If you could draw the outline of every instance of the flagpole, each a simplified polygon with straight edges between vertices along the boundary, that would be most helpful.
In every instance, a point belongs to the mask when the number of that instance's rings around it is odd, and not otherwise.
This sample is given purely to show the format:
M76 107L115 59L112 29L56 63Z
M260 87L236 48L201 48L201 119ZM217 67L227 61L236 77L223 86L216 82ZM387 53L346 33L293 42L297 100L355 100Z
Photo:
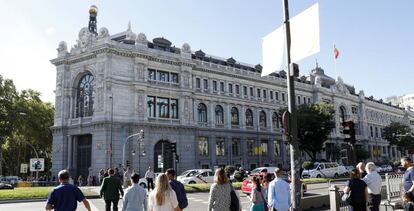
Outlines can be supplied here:
M333 45L334 57L333 55L334 63L334 68L336 76L336 79L338 79L339 75L337 69L337 65L336 50L335 51L336 47L335 42Z
M288 0L283 0L284 16L285 29L286 37L285 41L286 43L286 54L288 74L287 79L288 103L288 110L290 114L290 122L287 140L289 141L290 147L290 153L291 175L292 182L291 185L291 202L292 204L291 211L295 211L300 210L300 203L301 195L300 191L299 170L300 166L298 154L299 150L299 145L297 139L297 126L296 107L295 102L294 77L294 71L291 65L291 57L290 53L291 43L289 13Z

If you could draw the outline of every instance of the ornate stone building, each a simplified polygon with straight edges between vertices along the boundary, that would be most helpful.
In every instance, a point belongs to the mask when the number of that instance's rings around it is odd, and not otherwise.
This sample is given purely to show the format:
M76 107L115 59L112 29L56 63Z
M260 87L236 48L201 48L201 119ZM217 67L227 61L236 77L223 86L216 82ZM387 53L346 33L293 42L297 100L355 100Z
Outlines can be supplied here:
M287 106L286 81L286 73L282 71L269 76L261 77L261 65L253 66L239 62L232 58L225 59L205 54L202 50L192 51L188 44L183 44L181 48L177 48L165 38L155 38L150 42L143 33L137 35L128 27L126 31L111 36L106 28L100 28L97 35L84 28L80 29L78 41L69 51L65 42L60 43L58 49L58 57L51 61L56 67L56 106L53 130L53 174L64 168L70 168L74 175L97 174L101 169L122 164L123 147L126 137L143 129L145 133L143 141L134 139L126 144L125 157L134 169L143 173L148 166L152 166L156 172L163 168L176 167L179 172L193 168L209 168L230 164L251 168L261 166L287 165L287 149L282 136L278 110ZM297 104L323 102L331 103L335 110L335 126L319 157L335 161L336 148L342 144L343 136L340 132L342 121L353 120L356 124L358 146L366 149L374 160L396 159L399 155L395 147L391 147L382 137L382 129L392 121L398 121L408 124L413 122L414 116L412 112L366 97L363 91L355 92L354 88L344 83L341 79L335 80L326 75L320 67L316 67L309 75L298 78L295 83L297 99ZM178 159L176 164L171 148L171 143L176 143Z

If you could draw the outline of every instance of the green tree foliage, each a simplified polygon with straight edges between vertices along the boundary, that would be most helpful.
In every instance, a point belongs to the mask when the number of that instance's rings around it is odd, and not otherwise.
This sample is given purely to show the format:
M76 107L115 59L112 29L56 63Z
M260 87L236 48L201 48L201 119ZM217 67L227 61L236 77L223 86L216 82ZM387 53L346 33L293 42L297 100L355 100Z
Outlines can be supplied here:
M355 152L357 160L358 161L360 162L365 160L369 158L370 157L369 152L362 148L355 148Z
M1 149L0 156L0 174L7 175L18 175L19 169L21 163L28 163L30 158L35 158L36 154L30 145L35 148L41 158L45 158L46 162L46 172L51 166L50 158L52 147L52 136L50 128L53 124L54 107L49 103L45 103L40 100L40 93L33 90L25 90L18 92L15 87L12 80L4 80L0 75L0 136L4 139L0 144Z
M387 126L383 129L384 137L390 144L391 145L396 145L399 151L403 151L407 149L410 149L414 147L414 138L409 134L411 134L411 130L409 126L403 124L398 122L392 122Z

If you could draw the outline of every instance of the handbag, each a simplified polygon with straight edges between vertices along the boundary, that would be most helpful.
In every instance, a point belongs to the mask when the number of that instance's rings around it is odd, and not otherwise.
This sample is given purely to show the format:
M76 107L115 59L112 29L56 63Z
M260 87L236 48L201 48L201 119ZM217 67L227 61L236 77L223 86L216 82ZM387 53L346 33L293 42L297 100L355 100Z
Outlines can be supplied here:
M231 184L230 183L231 189L230 195L231 197L230 210L233 211L239 211L240 209L240 205L239 200Z
M351 197L350 199L351 195L351 191L348 193L344 193L341 198L342 201L345 202L350 203Z

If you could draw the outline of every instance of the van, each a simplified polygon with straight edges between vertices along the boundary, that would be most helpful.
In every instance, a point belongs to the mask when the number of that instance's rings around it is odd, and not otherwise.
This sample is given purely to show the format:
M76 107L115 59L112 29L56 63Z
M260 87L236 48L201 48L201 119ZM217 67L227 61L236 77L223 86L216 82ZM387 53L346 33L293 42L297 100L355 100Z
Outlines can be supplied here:
M302 178L331 178L338 177L346 172L346 170L344 166L339 166L338 163L334 162L315 162L313 168L312 168L308 170L303 170L302 174Z

